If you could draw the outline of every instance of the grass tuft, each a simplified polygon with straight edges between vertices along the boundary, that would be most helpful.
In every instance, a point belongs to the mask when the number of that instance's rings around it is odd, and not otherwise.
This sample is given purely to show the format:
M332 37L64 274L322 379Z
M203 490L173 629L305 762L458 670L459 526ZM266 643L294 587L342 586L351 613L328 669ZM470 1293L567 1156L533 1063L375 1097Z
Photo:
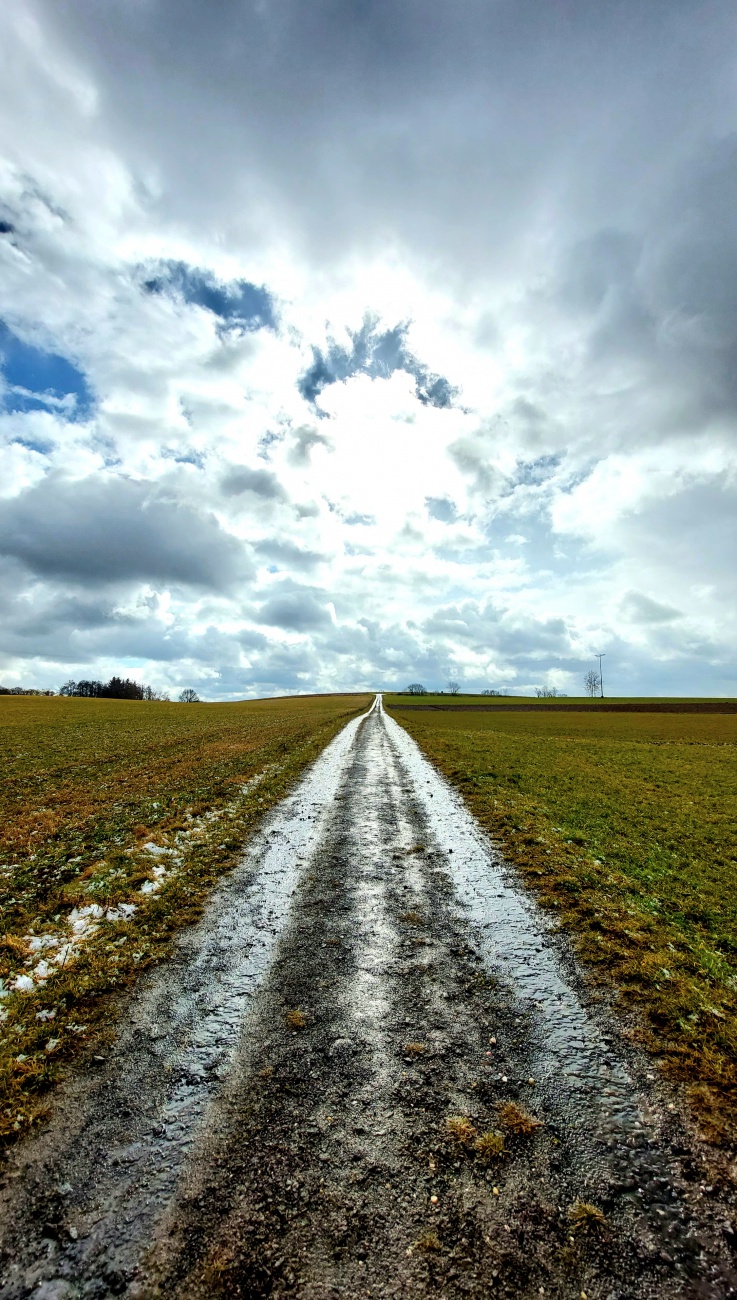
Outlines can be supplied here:
M286 1012L285 1017L286 1024L294 1030L301 1030L307 1027L307 1020L303 1012L298 1009L293 1009Z
M487 1131L479 1136L474 1144L474 1149L481 1160L485 1162L489 1162L502 1156L505 1152L505 1145L503 1135L494 1131Z
M437 1235L433 1232L428 1232L422 1235L415 1244L414 1249L437 1252L442 1251L442 1245Z
M410 1042L403 1045L403 1051L405 1055L412 1056L418 1056L423 1054L426 1050L426 1044L422 1042Z
M532 1115L523 1107L511 1100L499 1104L497 1108L499 1115L500 1123L512 1133L516 1135L530 1135L543 1126L543 1122Z
M603 1212L593 1204L580 1200L576 1200L569 1211L569 1217L572 1222L574 1230L579 1229L585 1231L593 1229L600 1230L606 1225L606 1218Z
M446 1128L448 1133L453 1140L462 1145L470 1145L476 1135L476 1130L472 1122L467 1116L455 1115L447 1118L446 1123Z

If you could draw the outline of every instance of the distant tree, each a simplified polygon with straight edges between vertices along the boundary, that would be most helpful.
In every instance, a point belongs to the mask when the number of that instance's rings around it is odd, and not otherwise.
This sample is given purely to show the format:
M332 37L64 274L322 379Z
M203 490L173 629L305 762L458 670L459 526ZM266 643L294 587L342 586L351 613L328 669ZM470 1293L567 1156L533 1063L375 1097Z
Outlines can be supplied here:
M104 698L136 700L144 699L144 689L142 685L128 678L124 679L114 675L103 688L101 693Z
M76 690L76 682L70 678L59 688L59 696L67 697L75 695Z
M200 702L199 697L196 692L196 691L191 688L186 688L179 694L179 701L185 703Z
M448 690L451 695L458 695L460 688L460 684L457 682L452 680L448 682Z
M600 687L600 675L594 670L589 670L584 677L584 684L587 694L593 698L598 694Z
M557 698L559 693L555 687L537 687L535 693L538 698Z
M412 695L423 695L427 694L426 688L421 683L411 683L406 689L406 693Z
M480 693L484 696L490 696L497 697L501 696L502 692L497 689L485 689Z
M106 689L105 685L101 682L97 680L81 680L77 683L73 694L79 697L90 698L100 698L104 696Z

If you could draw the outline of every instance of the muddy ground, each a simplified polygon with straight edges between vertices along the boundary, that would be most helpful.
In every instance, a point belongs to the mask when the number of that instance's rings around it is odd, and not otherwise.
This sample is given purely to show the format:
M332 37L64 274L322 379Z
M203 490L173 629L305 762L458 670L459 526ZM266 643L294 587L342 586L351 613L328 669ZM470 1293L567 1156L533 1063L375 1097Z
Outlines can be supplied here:
M732 1258L733 1187L727 1166L702 1149L651 1062L630 1046L619 1025L459 802L381 707L347 727L251 843L241 868L221 887L202 922L185 937L171 962L143 981L115 1047L66 1086L47 1131L16 1149L5 1172L0 1227L4 1298L292 1296L313 1300L343 1297L725 1297L737 1294Z

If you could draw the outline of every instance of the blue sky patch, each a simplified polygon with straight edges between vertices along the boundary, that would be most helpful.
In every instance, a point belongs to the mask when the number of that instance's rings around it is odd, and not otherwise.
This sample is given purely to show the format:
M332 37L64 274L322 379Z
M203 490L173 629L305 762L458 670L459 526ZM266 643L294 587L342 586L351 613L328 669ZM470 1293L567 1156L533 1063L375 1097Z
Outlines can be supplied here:
M156 274L144 280L144 288L148 293L179 296L187 303L206 309L228 324L250 330L276 327L276 315L273 300L267 289L244 280L221 282L211 273L179 261L168 261L158 264Z
M444 377L433 373L411 353L405 342L409 324L399 324L391 329L379 332L377 319L366 316L359 331L347 331L351 342L350 347L345 347L330 338L325 351L313 346L313 362L298 381L298 391L321 414L317 401L318 396L328 386L357 374L365 374L372 378L387 378L397 371L403 371L414 377L416 397L424 404L442 408L451 407L458 392Z
M43 350L22 341L0 320L0 367L3 382L0 391L0 403L5 412L56 411L71 420L85 419L93 405L92 394L83 373L63 356Z

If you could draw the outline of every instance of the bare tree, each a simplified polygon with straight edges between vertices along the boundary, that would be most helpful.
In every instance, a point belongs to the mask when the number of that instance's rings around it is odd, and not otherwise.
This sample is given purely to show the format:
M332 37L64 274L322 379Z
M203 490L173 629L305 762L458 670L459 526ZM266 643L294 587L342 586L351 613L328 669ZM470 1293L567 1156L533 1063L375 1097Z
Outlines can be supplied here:
M587 694L593 698L597 696L600 688L600 678L598 673L594 670L589 670L584 677L584 684Z
M456 681L450 680L447 685L449 693L452 695L458 695L460 688L460 684Z
M196 691L191 688L186 688L179 694L179 702L188 703L200 702L199 697L196 692Z
M406 693L412 695L423 695L427 694L426 688L420 683L411 683L406 689Z

